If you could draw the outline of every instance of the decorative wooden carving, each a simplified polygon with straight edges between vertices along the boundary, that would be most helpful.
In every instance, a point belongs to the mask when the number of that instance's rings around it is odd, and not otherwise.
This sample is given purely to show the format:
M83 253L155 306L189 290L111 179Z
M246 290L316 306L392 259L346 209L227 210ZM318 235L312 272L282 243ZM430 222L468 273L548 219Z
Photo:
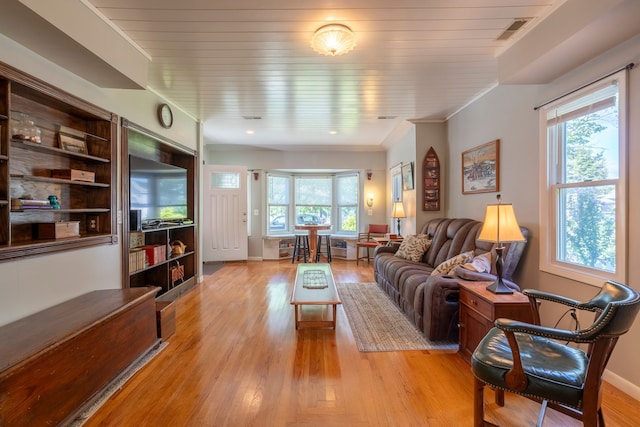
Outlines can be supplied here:
M423 211L436 211L440 210L440 163L437 155L433 147L430 147L423 161Z

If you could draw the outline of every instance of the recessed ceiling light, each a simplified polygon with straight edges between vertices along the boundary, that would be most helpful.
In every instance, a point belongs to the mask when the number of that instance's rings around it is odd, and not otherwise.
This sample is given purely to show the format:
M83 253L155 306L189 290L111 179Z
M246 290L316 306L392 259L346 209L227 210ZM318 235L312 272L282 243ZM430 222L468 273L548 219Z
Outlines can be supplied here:
M250 135L253 135L255 133L254 130L247 130L246 133Z
M333 135L337 134L337 131L333 130L332 130L328 132L330 133L329 134Z

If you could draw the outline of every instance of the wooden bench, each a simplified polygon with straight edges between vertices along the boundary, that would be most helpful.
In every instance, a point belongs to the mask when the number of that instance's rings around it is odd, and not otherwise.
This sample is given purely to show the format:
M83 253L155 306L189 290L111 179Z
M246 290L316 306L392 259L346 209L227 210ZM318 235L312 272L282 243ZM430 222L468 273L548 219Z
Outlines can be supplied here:
M107 386L132 364L158 344L156 321L155 295L160 288L154 287L103 290L93 291L1 327L0 332L0 426L45 425L56 425L69 422L75 416L82 405Z

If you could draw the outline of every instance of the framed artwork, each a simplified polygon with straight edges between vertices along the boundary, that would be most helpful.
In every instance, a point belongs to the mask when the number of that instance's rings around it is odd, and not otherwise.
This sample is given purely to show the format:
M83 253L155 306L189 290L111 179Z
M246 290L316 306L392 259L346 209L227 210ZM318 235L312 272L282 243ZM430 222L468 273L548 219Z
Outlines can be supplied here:
M402 165L401 170L402 176L403 190L410 190L414 189L413 170L413 162L407 163L409 164Z
M473 148L462 153L462 190L463 194L467 194L493 192L499 191L499 146L500 140L498 139Z
M75 138L60 134L58 134L59 140L59 146L62 150L71 152L79 154L87 154L87 148L86 144L84 140Z

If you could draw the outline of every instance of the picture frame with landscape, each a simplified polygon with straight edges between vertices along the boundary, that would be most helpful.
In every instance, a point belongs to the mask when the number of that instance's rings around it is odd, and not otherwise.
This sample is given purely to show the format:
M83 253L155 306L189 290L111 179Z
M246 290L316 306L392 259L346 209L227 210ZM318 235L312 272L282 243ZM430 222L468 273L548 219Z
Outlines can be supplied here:
M499 178L500 160L499 151L500 139L496 140L477 146L462 153L462 193L466 194L495 192L499 191Z
M410 190L414 189L413 170L413 162L412 162L402 165L401 169L403 190Z
M61 134L58 134L59 148L66 151L78 154L87 154L87 148L85 140L75 138Z

